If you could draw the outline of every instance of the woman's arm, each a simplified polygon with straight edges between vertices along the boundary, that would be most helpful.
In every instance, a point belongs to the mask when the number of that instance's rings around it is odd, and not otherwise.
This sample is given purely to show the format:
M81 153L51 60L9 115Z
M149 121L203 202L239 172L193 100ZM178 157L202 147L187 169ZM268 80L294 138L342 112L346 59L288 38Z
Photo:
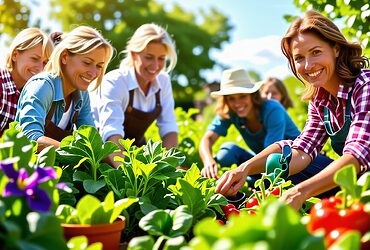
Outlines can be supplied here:
M202 176L210 178L218 178L218 167L216 162L212 154L212 147L219 137L219 135L213 131L207 131L201 139L199 147L199 153L203 163L203 168L201 171Z
M164 147L169 150L170 149L176 147L178 147L178 137L176 132L168 132L162 139L163 143L163 147Z

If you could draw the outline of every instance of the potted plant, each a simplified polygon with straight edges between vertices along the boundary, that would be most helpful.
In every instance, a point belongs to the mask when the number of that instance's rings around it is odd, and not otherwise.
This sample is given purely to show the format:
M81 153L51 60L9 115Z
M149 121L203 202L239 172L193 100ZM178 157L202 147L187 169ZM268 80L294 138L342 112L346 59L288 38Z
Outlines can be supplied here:
M132 204L139 200L135 198L127 198L121 199L115 202L113 192L109 192L103 202L102 202L94 196L89 194L85 195L79 200L75 208L69 205L64 204L58 206L56 213L62 224L61 225L64 231L64 235L67 240L73 237L81 235L85 235L88 239L89 244L96 242L101 242L103 245L103 249L118 250L120 245L121 233L125 227L125 217L120 215L122 211L129 207Z

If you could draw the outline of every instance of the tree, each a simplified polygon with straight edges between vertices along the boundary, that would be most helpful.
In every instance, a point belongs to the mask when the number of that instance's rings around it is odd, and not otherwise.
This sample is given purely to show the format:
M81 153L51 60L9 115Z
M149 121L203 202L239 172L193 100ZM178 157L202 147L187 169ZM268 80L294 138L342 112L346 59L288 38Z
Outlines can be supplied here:
M364 53L368 56L370 56L370 44L369 40L370 36L370 6L368 0L321 0L319 1L315 0L294 0L294 4L298 7L303 11L314 9L319 11L323 14L332 19L342 19L346 26L342 30L343 34L349 39L354 39L361 42L364 49Z
M84 24L94 27L102 32L103 36L110 40L115 49L119 52L124 49L126 42L138 27L143 24L153 22L165 27L172 36L176 43L178 58L178 62L176 67L172 74L175 98L178 103L186 99L190 101L195 91L200 89L200 85L206 81L199 72L205 69L212 69L216 62L208 56L211 49L220 49L223 42L229 41L229 31L233 28L229 23L227 18L217 10L213 8L210 9L208 15L204 10L200 10L197 14L186 12L177 5L174 5L172 9L166 11L163 5L152 0L97 0L93 1L87 0L51 0L52 6L51 18L54 18L61 22L63 30L67 31L79 24ZM122 55L118 53L110 65L108 70L118 67ZM182 87L178 79L183 79L186 87Z
M18 0L0 0L0 37L6 34L12 37L16 36L22 29L27 28L29 24L30 10L29 5L23 4Z

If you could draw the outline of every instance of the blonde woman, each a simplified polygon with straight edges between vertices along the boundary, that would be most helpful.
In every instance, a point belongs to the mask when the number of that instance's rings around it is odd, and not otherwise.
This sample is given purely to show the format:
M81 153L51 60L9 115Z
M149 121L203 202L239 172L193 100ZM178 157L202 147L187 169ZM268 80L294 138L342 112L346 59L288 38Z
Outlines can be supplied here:
M90 125L94 125L91 114L89 97L86 90L94 81L97 87L100 85L103 75L112 56L113 49L109 42L105 40L101 34L93 28L85 26L80 26L67 33L63 34L60 41L51 54L50 60L45 67L45 72L37 75L30 79L24 87L19 100L16 118L25 134L29 139L37 141L39 150L47 146L53 145L54 147L58 148L62 139L72 133L73 126Z
M53 49L53 44L46 34L37 28L28 28L21 31L14 39L10 46L5 59L5 68L0 69L0 137L3 132L15 118L18 100L22 89L26 82L34 75L42 71Z
M174 111L174 102L172 91L171 81L168 73L175 67L177 60L174 43L167 32L161 27L156 24L150 24L145 24L139 27L128 42L124 52L126 56L121 63L119 69L114 70L105 75L103 82L100 88L91 95L97 96L101 100L94 102L95 118L104 141L112 141L119 145L118 140L124 138L135 138L135 144L140 146L146 143L144 133L155 119L163 144L167 148L176 147L178 142L177 136L178 130L176 123ZM118 167L118 163L113 161L114 155L110 155L109 160L111 165Z

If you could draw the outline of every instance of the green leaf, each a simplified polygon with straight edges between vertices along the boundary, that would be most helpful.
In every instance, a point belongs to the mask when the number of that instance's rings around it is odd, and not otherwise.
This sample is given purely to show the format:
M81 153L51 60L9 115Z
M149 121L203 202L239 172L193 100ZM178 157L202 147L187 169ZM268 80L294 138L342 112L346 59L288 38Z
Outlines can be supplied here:
M106 186L106 182L102 179L103 180L99 180L95 181L91 179L87 180L84 180L83 182L83 186L86 192L93 194L100 190L101 189Z
M334 178L335 183L337 184L344 190L353 197L356 198L360 198L361 196L361 188L357 186L357 176L356 171L354 165L349 165L342 168L335 173Z
M122 212L122 211L127 209L128 207L137 202L138 202L138 198L125 198L119 200L114 203L114 206L112 214L110 218L110 223L114 222Z
M190 212L187 206L180 206L175 209L175 210L170 212L172 219L172 227L170 232L168 236L172 238L184 235L188 232L192 225L193 217Z
M59 221L54 215L45 213L40 213L32 212L27 215L27 221L29 224L29 229L31 233L24 237L23 239L28 242L33 243L45 249L50 249L50 246L53 246L54 249L67 249L64 238L62 229Z
M80 224L90 224L92 216L92 215L100 206L101 208L101 202L95 197L91 195L86 195L80 199L77 204L76 208L79 220L80 220Z
M56 152L54 147L52 146L50 146L45 148L38 154L37 158L36 165L42 167L50 166L54 166L56 156Z
M154 244L154 240L152 236L148 235L143 236L137 237L136 237L129 241L128 250L142 250L153 249Z
M82 182L86 180L92 179L92 177L88 174L85 172L77 170L77 172L76 170L73 174L73 181L80 181Z
M163 210L159 209L149 213L142 218L141 219L139 223L139 227L150 234L151 235L157 236L166 235L170 232L172 225L172 219L169 213Z
M198 167L194 164L193 163L191 167L186 173L184 179L190 184L194 187L198 187L197 182L200 177L201 177L201 173Z
M171 238L166 241L164 246L163 249L164 250L178 250L182 247L187 245L187 243L184 237L185 236L180 236L172 238Z
M99 250L103 249L103 244L100 242L96 242L89 245L88 244L88 239L86 236L82 235L80 236L76 236L71 238L67 243L69 249L74 250L85 250L83 249L90 250Z

